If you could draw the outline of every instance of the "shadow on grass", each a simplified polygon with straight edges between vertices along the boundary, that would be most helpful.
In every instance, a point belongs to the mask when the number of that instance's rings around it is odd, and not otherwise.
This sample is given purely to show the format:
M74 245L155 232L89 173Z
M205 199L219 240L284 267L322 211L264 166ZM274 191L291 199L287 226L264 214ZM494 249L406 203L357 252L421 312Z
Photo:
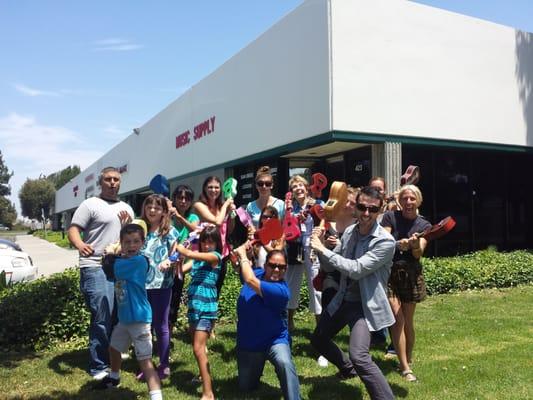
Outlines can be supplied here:
M17 396L9 397L10 400L79 400L100 400L104 399L108 400L134 400L139 398L139 393L135 392L130 389L121 387L113 389L99 390L94 388L95 383L91 381L82 386L77 393L57 390L46 394L40 393L34 396L25 394L22 396Z
M88 366L88 354L87 350L73 350L59 354L51 359L48 363L48 367L56 373L60 375L72 375L75 371L75 369L86 371Z
M311 386L309 393L309 399L326 399L330 398L341 399L345 399L362 398L362 393L360 389L347 383L348 381L342 381L334 376L317 376L313 377L300 377L300 385L307 384Z
M0 368L12 369L18 367L21 363L32 360L42 358L42 356L36 353L32 352L11 352L2 354L0 361Z
M213 342L208 344L208 350L218 353L224 362L229 362L237 359L235 343L229 349L225 346L224 342L217 341L213 341Z
M213 388L217 397L231 399L244 399L248 400L263 399L275 400L282 399L282 393L280 387L272 386L262 381L260 382L258 387L256 390L248 392L244 392L239 388L238 383L237 376L225 379L215 379L213 382Z

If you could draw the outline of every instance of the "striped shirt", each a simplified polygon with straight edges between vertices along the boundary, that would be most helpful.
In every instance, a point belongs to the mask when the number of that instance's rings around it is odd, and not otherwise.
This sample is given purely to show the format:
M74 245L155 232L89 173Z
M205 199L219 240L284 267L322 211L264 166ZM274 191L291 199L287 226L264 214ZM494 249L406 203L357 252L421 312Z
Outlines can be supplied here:
M217 319L218 308L216 283L221 269L221 255L217 252L212 252L218 257L219 261L216 267L212 267L209 262L194 260L191 273L191 281L188 290L188 317L189 323L194 323L202 319Z

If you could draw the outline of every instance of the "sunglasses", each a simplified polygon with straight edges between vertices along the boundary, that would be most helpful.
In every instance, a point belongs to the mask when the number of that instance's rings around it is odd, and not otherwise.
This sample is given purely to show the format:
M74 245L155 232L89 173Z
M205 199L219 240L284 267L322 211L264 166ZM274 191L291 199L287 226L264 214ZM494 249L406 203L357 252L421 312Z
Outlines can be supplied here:
M272 215L262 215L261 218L268 219L274 218L274 216Z
M275 269L277 268L280 271L285 271L287 269L287 265L285 264L277 264L267 263L264 265L274 270Z
M362 212L369 211L369 213L378 213L381 209L380 207L376 206L367 206L360 203L357 203L356 206L357 210L361 211Z
M273 186L273 182L271 181L257 181L256 184L259 187L264 187L269 188Z

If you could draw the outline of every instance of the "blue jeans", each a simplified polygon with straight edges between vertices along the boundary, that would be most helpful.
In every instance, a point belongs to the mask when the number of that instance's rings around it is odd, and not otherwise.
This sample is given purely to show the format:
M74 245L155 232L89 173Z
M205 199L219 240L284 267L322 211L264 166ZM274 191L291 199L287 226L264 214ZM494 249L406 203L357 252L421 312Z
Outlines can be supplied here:
M257 388L267 359L272 363L280 383L283 394L285 400L291 400L300 399L299 381L295 366L292 360L290 346L287 344L277 344L270 347L267 351L261 352L254 352L239 350L237 352L238 374L238 380L240 389L246 391L250 391Z
M114 303L114 285L112 281L107 280L102 268L98 267L88 267L80 268L80 289L83 295L91 316L89 330L89 351L90 355L89 372L92 376L109 367L109 356L108 349L112 328L112 314Z

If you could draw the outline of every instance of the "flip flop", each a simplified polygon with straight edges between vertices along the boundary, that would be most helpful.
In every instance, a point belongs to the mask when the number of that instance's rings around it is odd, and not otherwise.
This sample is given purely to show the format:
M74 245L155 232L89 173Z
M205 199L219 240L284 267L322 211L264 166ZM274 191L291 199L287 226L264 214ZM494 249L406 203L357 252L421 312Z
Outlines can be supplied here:
M415 382L417 381L417 377L414 374L412 370L406 370L402 372L401 371L401 375L406 381L411 382Z

